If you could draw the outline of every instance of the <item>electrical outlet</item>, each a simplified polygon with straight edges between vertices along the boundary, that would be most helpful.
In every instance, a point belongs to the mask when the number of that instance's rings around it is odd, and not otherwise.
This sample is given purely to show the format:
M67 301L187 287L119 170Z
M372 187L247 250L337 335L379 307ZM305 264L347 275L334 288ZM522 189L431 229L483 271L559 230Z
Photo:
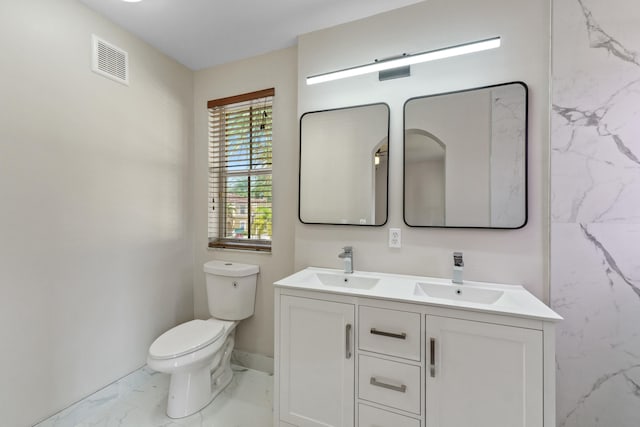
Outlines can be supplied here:
M401 229L397 228L390 228L389 231L389 247L392 248L401 248Z

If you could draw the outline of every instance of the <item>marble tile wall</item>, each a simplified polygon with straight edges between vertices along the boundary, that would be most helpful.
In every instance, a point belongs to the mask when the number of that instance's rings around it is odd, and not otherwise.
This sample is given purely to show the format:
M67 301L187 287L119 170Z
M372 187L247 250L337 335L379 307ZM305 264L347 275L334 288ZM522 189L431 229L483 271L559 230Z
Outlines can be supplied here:
M600 426L623 427L640 426L640 21L640 2L632 0L553 0L553 75L551 155L551 304L566 320L559 325L557 351L557 427L587 427Z
M525 198L525 170L524 166L525 138L526 97L524 87L517 85L500 86L491 90L491 154L490 161L492 166L490 169L491 227L519 227L525 220L525 206L522 202Z

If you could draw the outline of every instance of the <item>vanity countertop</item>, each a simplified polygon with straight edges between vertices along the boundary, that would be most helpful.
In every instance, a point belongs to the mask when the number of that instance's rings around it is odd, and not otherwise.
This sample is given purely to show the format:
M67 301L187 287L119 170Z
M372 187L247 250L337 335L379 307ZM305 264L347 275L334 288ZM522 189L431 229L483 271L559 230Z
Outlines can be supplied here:
M501 315L505 315L556 322L563 318L520 285L512 285L467 281L462 284L453 284L451 280L430 277L359 271L349 274L337 269L309 267L275 282L274 285L281 288L304 290L371 298L469 310Z

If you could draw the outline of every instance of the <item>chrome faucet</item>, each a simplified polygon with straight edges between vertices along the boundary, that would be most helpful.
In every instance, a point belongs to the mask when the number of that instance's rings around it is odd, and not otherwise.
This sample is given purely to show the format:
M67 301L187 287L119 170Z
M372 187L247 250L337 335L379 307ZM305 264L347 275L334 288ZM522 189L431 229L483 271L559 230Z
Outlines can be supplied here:
M344 260L344 273L347 274L352 274L353 272L353 248L350 246L346 246L344 247L343 248L343 252L342 252L337 256L340 258Z
M452 283L457 284L463 284L463 271L464 267L463 256L462 252L454 252L453 255L454 262L452 279Z

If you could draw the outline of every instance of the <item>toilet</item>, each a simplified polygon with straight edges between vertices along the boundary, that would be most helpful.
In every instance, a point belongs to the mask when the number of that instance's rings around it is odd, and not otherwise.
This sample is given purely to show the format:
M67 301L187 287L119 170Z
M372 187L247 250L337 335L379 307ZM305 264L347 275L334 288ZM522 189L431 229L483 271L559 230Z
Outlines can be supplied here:
M259 266L215 260L204 264L209 312L212 317L206 320L197 319L179 325L162 334L151 345L148 353L147 364L152 370L171 374L166 414L171 418L182 418L193 414L206 407L230 382L233 376L230 361L234 343L235 329L239 321L254 315L256 283Z

